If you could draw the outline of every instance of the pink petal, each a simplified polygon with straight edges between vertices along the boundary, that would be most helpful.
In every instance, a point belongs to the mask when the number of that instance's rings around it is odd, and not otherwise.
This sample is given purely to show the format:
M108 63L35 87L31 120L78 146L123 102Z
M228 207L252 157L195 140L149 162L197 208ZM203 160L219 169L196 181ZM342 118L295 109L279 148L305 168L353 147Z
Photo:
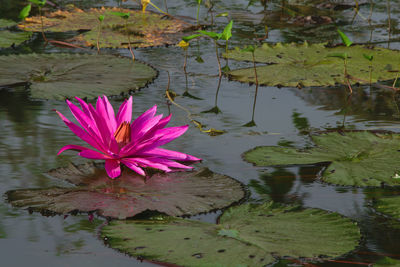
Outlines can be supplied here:
M173 161L167 159L159 158L151 158L151 161L159 163L169 167L183 169L193 169L193 167L189 166Z
M148 159L142 158L125 158L124 160L137 163L139 166L144 167L149 167L162 170L166 172L170 172L172 170L167 167L167 166L162 164L158 162L153 161Z
M118 160L113 160L109 159L105 161L105 168L107 173L109 177L114 179L115 178L119 177L121 174L120 161Z
M94 121L86 114L71 102L69 100L65 100L70 109L72 114L73 114L76 119L86 131L93 139L97 144L97 148L101 148L101 150L106 150L106 149L103 145L101 138L101 136Z
M107 96L103 95L103 102L106 109L106 110L108 117L108 118L111 128L113 134L117 129L118 126L116 120L114 110L112 106L108 100Z
M135 162L132 162L127 159L121 159L121 162L129 168L139 174L139 175L146 176L145 172L139 167L138 166Z
M130 123L132 119L132 97L131 95L127 101L126 99L120 107L116 117L117 123L118 126L125 121Z
M100 118L103 120L97 120L98 123L100 123L104 131L104 133L110 136L116 131L112 129L111 124L109 120L107 110L104 102L102 98L100 97L98 97L98 99L96 103L96 111L98 119Z
M93 150L87 149L80 152L79 155L85 158L92 159L100 159L102 160L107 159L105 160L112 158L109 156Z
M202 159L183 153L176 151L169 150L161 148L154 148L154 149L140 153L136 154L138 155L154 157L159 157L168 159L172 160L185 161L201 161Z
M87 150L88 148L82 146L76 145L67 145L63 147L62 147L57 154L58 155L59 155L63 152L67 150L73 150L81 152L83 150Z
M84 141L93 147L99 150L103 150L99 147L96 141L86 132L78 126L76 125L70 121L63 115L60 112L56 111L57 113L64 122L70 129L72 132Z
M150 118L154 117L155 114L157 110L157 106L155 104L154 106L142 114L137 118L135 119L131 125L131 140L135 140L138 133L147 122Z

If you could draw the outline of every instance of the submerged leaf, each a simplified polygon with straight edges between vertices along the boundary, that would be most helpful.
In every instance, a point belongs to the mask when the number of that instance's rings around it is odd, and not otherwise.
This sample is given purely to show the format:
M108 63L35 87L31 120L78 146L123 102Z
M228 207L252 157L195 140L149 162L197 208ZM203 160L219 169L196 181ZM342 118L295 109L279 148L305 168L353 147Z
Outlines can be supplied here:
M27 54L23 55L18 55L0 56L0 86L22 83L29 83L31 96L34 98L49 99L60 99L71 98L77 96L83 98L94 98L101 94L110 95L117 95L141 88L153 80L157 73L152 67L137 61L133 62L129 59L108 55L59 54Z
M303 210L297 207L276 206L270 203L260 205L243 205L231 208L222 215L218 225L195 221L172 218L162 221L113 221L102 229L101 236L111 247L134 256L139 256L149 260L188 266L265 266L275 261L275 257L305 257L311 260L323 255L327 258L336 257L354 249L358 244L360 236L358 227L348 219L344 218L337 214L315 209L307 209Z
M294 165L323 163L327 163L328 167L323 171L321 179L326 182L340 185L363 186L381 186L383 183L391 186L400 185L400 180L393 178L395 173L400 173L400 135L394 134L384 134L380 135L365 131L359 132L346 132L342 134L334 132L311 136L316 146L310 149L304 150L299 150L294 148L270 146L258 147L243 154L244 159L258 166L271 166Z
M347 73L354 78L350 78L350 83L370 84L370 76L369 66L365 61L363 54L367 54L374 57L374 70L371 75L371 83L394 79L399 71L398 66L400 59L400 54L398 51L377 47L371 49L358 45L354 45L350 47L341 47L328 48L323 44L283 44L279 43L274 46L270 46L266 44L256 48L254 52L256 62L265 63L270 65L257 66L258 80L259 84L273 86L279 85L296 87L297 86L332 86L338 83L341 84L345 83L344 74L343 57L347 54ZM246 68L244 69L232 70L228 74L232 79L237 81L255 83L254 68ZM237 60L252 61L252 52L243 52L238 49L227 52L225 57ZM332 54L341 55L340 58L327 57Z
M109 179L102 165L96 165L92 163L81 165L71 165L66 168L59 168L49 172L50 175L73 184L76 187L62 188L57 187L44 189L24 189L7 192L8 199L13 206L27 208L47 214L67 214L75 211L84 212L96 212L102 216L123 219L134 216L148 210L163 213L174 216L192 215L226 207L244 198L244 193L241 183L227 176L214 173L206 168L193 172L155 173L149 178L145 178L127 169L123 171L122 176L115 180Z

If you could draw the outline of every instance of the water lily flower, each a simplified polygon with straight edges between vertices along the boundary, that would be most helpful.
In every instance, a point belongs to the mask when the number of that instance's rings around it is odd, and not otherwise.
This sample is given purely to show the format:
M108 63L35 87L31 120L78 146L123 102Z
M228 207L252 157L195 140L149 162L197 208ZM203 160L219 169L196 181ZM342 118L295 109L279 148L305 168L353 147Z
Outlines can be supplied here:
M121 169L120 164L123 164L137 173L141 175L145 176L144 168L148 167L163 170L161 171L169 172L179 169L191 169L192 167L184 165L175 161L186 162L200 161L200 159L190 155L175 151L165 149L159 147L168 143L182 135L188 129L188 125L175 127L164 128L170 121L171 115L164 118L162 114L156 116L157 106L155 105L137 118L132 123L132 97L124 101L116 115L106 96L98 97L95 108L81 99L76 97L81 106L81 109L68 100L66 102L74 116L82 128L69 120L58 111L56 111L60 117L73 133L95 149L92 149L77 145L67 145L60 149L58 155L67 150L73 150L78 151L80 156L90 159L105 160L105 168L107 173L110 178L116 178L121 175Z

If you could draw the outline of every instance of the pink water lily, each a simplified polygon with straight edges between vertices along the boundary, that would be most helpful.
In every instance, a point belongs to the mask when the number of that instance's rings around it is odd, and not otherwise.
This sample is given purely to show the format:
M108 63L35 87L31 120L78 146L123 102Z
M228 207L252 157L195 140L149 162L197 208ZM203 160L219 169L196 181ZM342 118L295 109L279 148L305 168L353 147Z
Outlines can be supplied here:
M158 169L169 172L179 169L191 169L192 167L176 162L195 161L202 160L193 156L179 152L160 148L160 146L168 143L182 135L188 129L188 125L175 127L164 128L170 121L171 115L164 118L162 114L156 116L157 106L155 105L137 118L131 124L132 116L132 97L125 101L120 107L116 117L113 109L106 96L98 97L96 104L96 108L77 97L76 98L81 105L81 109L68 100L66 102L74 116L82 128L72 122L59 112L56 111L60 117L73 133L95 149L92 149L77 145L67 145L60 149L59 154L67 150L73 150L78 151L80 156L90 159L94 159L105 160L105 168L110 178L116 178L121 175L121 163L141 175L145 176L145 172L142 168L149 167Z

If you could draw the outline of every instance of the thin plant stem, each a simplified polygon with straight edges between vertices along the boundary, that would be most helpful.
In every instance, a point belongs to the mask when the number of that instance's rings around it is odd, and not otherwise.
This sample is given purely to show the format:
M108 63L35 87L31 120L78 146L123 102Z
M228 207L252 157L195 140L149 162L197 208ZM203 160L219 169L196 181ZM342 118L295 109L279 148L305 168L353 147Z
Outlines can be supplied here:
M97 38L97 50L98 52L96 53L100 54L100 50L99 41L101 33L101 29L102 23L100 20L99 27Z
M353 92L351 85L349 81L347 70L347 55L346 58L344 60L344 74L345 82L346 82L348 87L350 91L350 94L354 93Z
M186 47L185 52L184 61L183 68L185 76L186 88L185 92L186 91L187 93L188 89L188 80L186 67L187 65L188 50Z
M391 27L391 7L390 0L387 0L387 4L388 20L388 48L390 47L391 33L392 32Z
M199 25L199 16L200 8L200 4L199 2L197 9L197 25Z
M127 22L126 18L125 20L125 29L126 33L128 36L128 45L132 58L133 62L135 59L135 57L131 47L130 35L128 31Z
M42 36L46 43L48 42L48 40L45 35L44 30L44 25L43 21L42 10L40 6L39 7L39 13L41 21L41 30Z
M255 80L256 86L254 99L252 115L252 121L254 122L255 111L256 103L258 92L258 87L259 85L257 71L256 67L254 51L252 52L253 64L255 76Z
M167 13L170 13L168 11L167 0L164 0L164 5Z
M214 40L216 51L216 56L218 64L219 72L219 77L223 76L222 75L221 63L220 62L218 50L218 44L216 40Z

